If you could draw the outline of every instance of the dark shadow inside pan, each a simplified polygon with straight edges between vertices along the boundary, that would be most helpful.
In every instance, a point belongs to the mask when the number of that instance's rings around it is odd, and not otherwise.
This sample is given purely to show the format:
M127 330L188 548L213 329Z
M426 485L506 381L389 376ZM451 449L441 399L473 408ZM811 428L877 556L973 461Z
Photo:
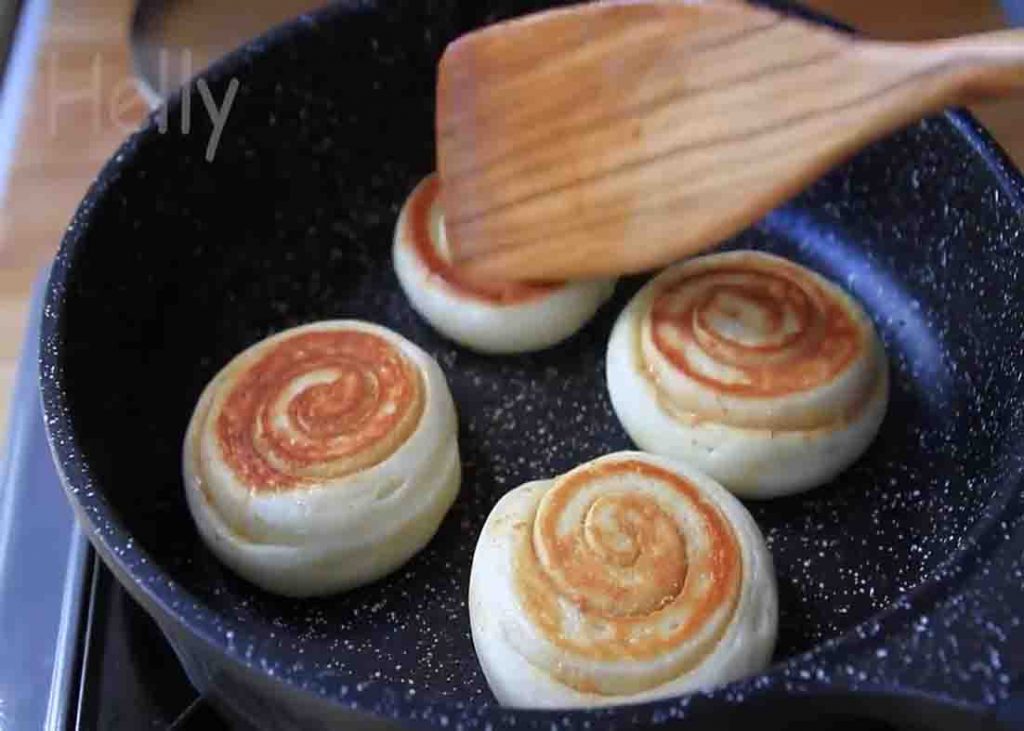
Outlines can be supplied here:
M617 297L584 332L560 347L529 357L495 359L473 355L442 340L408 308L390 267L390 241L398 207L417 180L431 170L434 63L449 36L482 19L453 3L427 2L419 9L356 12L308 27L301 38L241 64L241 85L213 162L203 161L211 125L196 112L189 135L179 134L175 117L167 134L139 139L135 156L97 207L75 254L62 317L64 383L84 461L114 515L134 539L123 559L158 592L168 576L191 598L176 610L262 639L239 650L286 674L294 661L318 678L416 689L425 698L489 699L472 650L465 599L472 547L488 510L507 489L630 444L610 410L604 383L604 350L611 322L639 281L623 282ZM901 598L955 551L993 497L1008 489L1015 475L1007 458L1019 438L1008 395L1018 393L1017 330L1007 326L1001 282L986 279L983 257L1010 256L990 234L1020 225L1016 213L951 124L941 120L918 125L867 152L734 243L778 252L810 265L851 290L865 304L884 336L892 362L893 401L881 434L868 455L833 484L808 495L750 507L769 539L781 584L782 614L777 659L787 658L852 628ZM422 554L389 579L336 598L297 602L262 594L224 570L200 544L185 507L179 473L180 442L194 402L206 381L235 353L266 335L312 319L360 317L392 327L433 353L447 374L459 408L465 477L460 498L434 541ZM115 534L102 513L88 508L101 534ZM227 78L212 89L222 100Z

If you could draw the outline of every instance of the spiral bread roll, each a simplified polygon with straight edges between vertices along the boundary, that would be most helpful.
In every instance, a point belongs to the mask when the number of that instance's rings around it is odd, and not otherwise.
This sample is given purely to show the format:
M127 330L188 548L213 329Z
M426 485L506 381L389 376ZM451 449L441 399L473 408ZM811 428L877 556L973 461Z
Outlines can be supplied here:
M401 286L414 309L436 329L455 342L481 353L505 354L535 351L554 345L568 338L585 325L614 291L614 280L536 284L475 279L455 268L448 260L446 236L440 200L440 180L434 173L419 184L402 209L395 232L393 255L395 270Z
M863 454L877 433L887 408L889 389L887 356L872 324L860 306L837 287L811 271L775 256L749 250L698 257L668 269L645 286L621 314L610 337L607 355L607 377L612 406L634 442L646 451L682 459L706 472L735 493L745 497L766 498L795 493L829 481Z
M621 452L589 462L556 479L525 484L505 495L492 510L478 541L471 571L469 605L473 641L485 676L500 704L516 707L562 708L635 703L712 687L764 669L770 659L777 632L777 594L771 558L753 518L733 496L708 477L674 460L637 452Z
M229 363L206 387L194 412L184 443L183 468L187 502L202 538L214 554L239 575L270 591L294 597L331 593L380 578L408 560L430 540L456 496L461 478L455 408L443 374L436 362L415 345L383 327L356 321L320 322L283 332L252 346Z

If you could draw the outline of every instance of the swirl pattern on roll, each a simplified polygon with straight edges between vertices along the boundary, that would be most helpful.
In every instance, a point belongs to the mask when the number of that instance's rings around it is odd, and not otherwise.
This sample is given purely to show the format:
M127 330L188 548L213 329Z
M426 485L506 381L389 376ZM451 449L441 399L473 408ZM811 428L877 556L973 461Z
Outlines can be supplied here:
M270 337L239 354L212 379L197 402L185 439L182 464L187 502L204 543L231 569L267 590L294 596L325 594L374 580L399 566L429 542L455 497L461 478L455 407L438 363L416 345L388 329L366 322L342 320L313 323Z
M742 576L737 540L727 522L690 482L665 469L636 459L585 467L557 481L541 500L529 537L524 536L516 557L517 590L529 620L543 640L563 651L559 662L548 665L541 652L536 659L561 681L579 690L609 694L643 691L693 667L720 638L735 608ZM630 682L599 663L638 662ZM657 666L641 673L642 662L657 658Z
M820 386L842 371L860 351L863 341L856 322L803 271L774 262L752 260L744 267L724 267L684 275L667 285L658 294L651 312L651 335L656 349L680 372L712 389L750 396L777 396Z
M838 420L868 396L877 379L870 327L861 316L809 271L778 258L753 252L705 258L658 287L641 333L640 351L643 366L668 406L737 426L785 429L818 427ZM765 399L776 399L776 408L762 408ZM837 396L844 407L836 410Z
M696 258L666 270L642 289L621 315L608 345L608 382L614 408L635 442L650 451L690 460L730 488L751 496L771 496L805 489L828 480L865 450L878 429L888 400L888 369L882 345L869 318L849 296L814 272L778 257L754 251L738 251Z
M418 423L423 407L423 384L419 373L392 345L379 336L364 332L338 330L304 333L282 340L237 374L212 417L216 419L219 443L224 459L240 480L255 490L276 490L344 476L381 462L403 443Z
M742 506L711 479L677 463L642 453L618 453L590 462L554 480L525 484L505 497L493 511L478 543L470 585L470 610L476 648L488 680L499 700L509 705L540 707L598 705L653 698L725 682L764 666L774 642L777 610L771 562L757 528Z

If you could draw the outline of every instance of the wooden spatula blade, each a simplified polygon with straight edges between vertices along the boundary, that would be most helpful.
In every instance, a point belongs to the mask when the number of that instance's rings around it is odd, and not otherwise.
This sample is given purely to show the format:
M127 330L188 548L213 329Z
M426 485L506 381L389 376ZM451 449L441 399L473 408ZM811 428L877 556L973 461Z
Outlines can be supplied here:
M844 34L740 3L667 1L593 4L539 14L468 35L451 46L441 63L438 87L438 160L449 239L455 260L481 275L531 279L576 278L636 271L663 264L723 239L749 225L871 139L897 127L948 98L949 75L931 75L936 59L898 47L853 41Z

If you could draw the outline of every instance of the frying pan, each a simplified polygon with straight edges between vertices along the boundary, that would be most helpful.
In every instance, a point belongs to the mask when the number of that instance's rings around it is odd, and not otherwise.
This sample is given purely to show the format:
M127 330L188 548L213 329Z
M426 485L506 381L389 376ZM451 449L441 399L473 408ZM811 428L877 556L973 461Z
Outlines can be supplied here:
M730 244L779 252L838 281L864 303L884 338L892 363L893 400L881 433L867 456L832 484L805 496L749 505L772 550L780 584L781 622L775 662L766 673L715 691L639 706L567 713L509 711L498 707L483 681L471 644L466 599L471 551L488 510L507 489L631 445L608 406L602 360L612 320L641 280L621 281L617 296L583 332L561 346L527 357L495 358L474 355L441 338L409 309L390 267L390 238L400 203L433 164L432 122L435 63L448 40L471 28L544 5L531 0L382 2L352 0L298 19L241 49L203 75L218 102L233 78L241 83L213 161L204 159L212 124L193 112L189 134L181 134L182 98L174 97L165 134L153 118L121 148L101 173L71 223L51 273L42 339L41 380L49 436L71 501L100 556L165 631L196 684L224 711L266 728L343 724L342 728L635 728L818 728L855 716L858 728L952 729L1014 727L1024 666L1024 408L1024 249L1020 244L1024 191L1020 175L970 117L958 111L925 121L871 148ZM431 352L446 370L460 413L465 475L459 499L432 544L404 568L371 586L327 599L296 601L263 594L223 568L201 544L186 509L179 472L181 442L193 404L207 380L236 353L262 337L299 323L338 316L370 319L399 331Z

